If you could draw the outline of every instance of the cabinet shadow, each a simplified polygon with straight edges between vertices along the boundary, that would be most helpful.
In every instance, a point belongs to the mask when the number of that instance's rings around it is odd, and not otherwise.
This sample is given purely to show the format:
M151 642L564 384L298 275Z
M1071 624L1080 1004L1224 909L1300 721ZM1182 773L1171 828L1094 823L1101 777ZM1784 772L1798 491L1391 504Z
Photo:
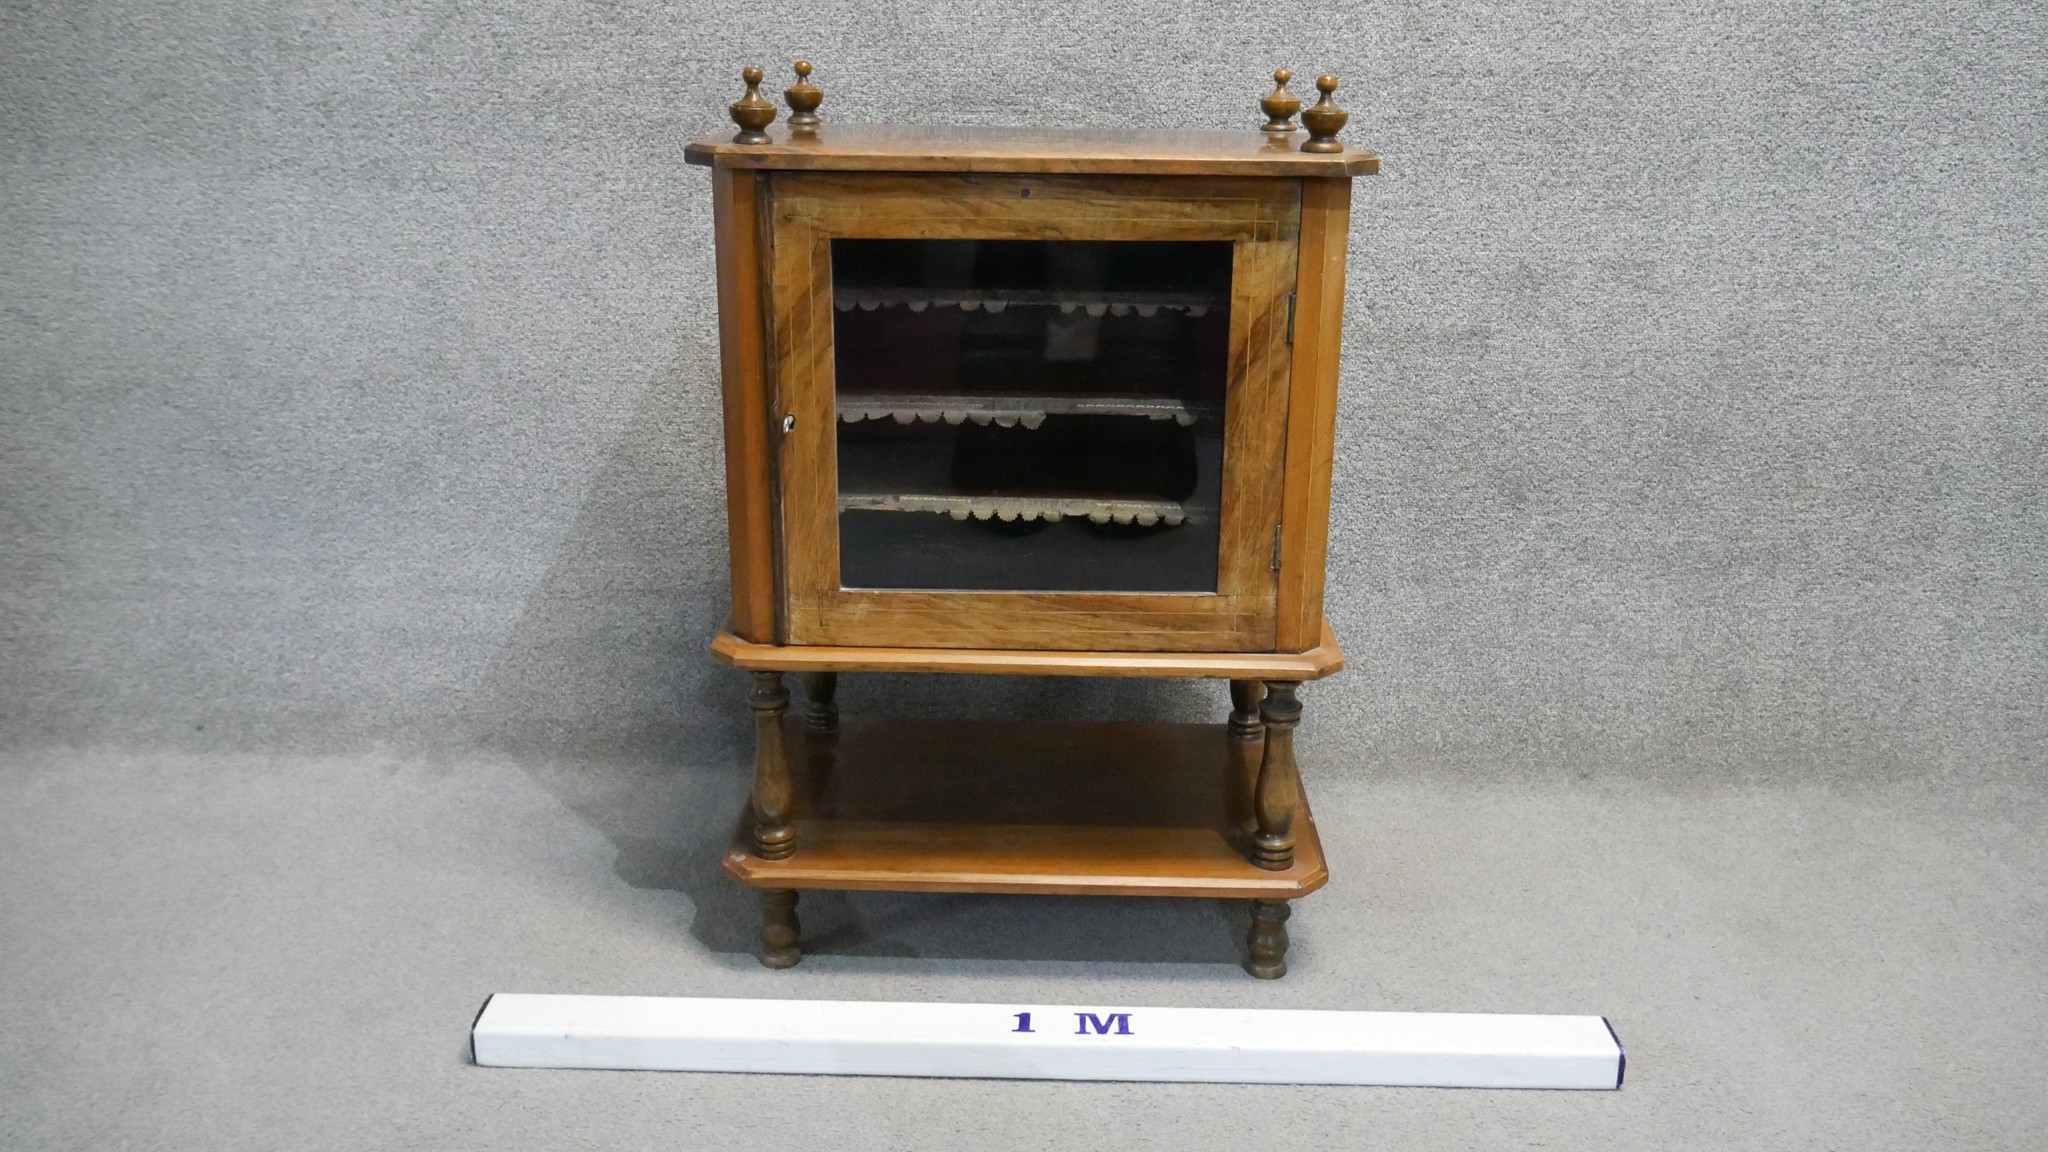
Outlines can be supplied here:
M752 780L752 728L745 675L717 664L707 651L728 607L715 347L685 354L642 393L618 440L595 463L573 523L523 600L501 648L467 699L469 740L516 765L616 849L616 875L636 888L677 892L690 901L688 934L725 963L752 965L760 919L758 897L725 874L720 864ZM991 896L805 891L800 906L805 954L830 957L1237 964L1250 914L1239 901L1187 898ZM861 675L842 677L840 699L848 714L1079 719L1217 719L1229 702L1215 687L1172 682L1067 678Z
M803 890L798 905L805 960L836 958L1239 965L1250 920L1247 901L1199 898L953 894ZM512 760L615 848L615 875L634 888L678 893L688 901L688 923L676 925L724 965L753 967L761 916L758 892L739 884L720 867L751 776L736 756L723 765L689 759L594 760L528 751Z

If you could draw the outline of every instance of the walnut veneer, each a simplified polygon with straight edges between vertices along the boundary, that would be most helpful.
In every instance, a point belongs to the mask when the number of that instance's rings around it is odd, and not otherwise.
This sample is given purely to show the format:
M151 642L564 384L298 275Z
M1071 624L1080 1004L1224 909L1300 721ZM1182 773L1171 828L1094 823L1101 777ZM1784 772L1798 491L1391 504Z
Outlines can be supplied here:
M1224 897L1251 901L1247 970L1266 979L1284 974L1290 904L1328 879L1293 752L1300 685L1339 671L1343 658L1322 611L1352 177L1378 172L1379 157L1343 144L1335 76L1318 77L1319 103L1303 111L1282 69L1241 130L1208 132L857 126L822 115L811 63L797 62L783 125L752 67L731 112L739 134L688 145L686 161L712 167L733 614L712 653L752 677L756 780L724 867L762 897L762 962L784 968L801 960L798 893L805 888ZM1229 681L1230 720L1218 724L902 721L839 714L839 674L865 672L1181 677ZM1191 475L1194 488L1127 493L1086 488L1089 461L1046 450L1044 472L984 481L970 466L1037 458L1024 449L1068 443L1138 446L1092 450L1150 483L1148 450ZM1119 577L1096 581L1051 565L1041 586L989 560L986 579L933 586L919 565L1032 555L1056 546ZM855 530L870 534L891 580L848 581ZM853 283L857 259L899 261L901 280ZM1151 555L1193 568L1153 589L1144 566ZM954 470L916 487L922 459ZM1126 266L1169 270L1133 287ZM984 272L995 257L1035 272ZM793 709L788 676L800 676L805 700Z

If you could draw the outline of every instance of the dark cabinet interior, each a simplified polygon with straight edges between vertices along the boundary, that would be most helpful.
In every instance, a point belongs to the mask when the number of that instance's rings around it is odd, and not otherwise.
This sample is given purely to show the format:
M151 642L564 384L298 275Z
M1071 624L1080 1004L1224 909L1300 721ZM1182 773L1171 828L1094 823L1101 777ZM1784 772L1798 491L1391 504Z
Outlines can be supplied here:
M1216 591L1233 245L1213 242L838 239L831 244L838 453L841 585L848 588L1206 592Z

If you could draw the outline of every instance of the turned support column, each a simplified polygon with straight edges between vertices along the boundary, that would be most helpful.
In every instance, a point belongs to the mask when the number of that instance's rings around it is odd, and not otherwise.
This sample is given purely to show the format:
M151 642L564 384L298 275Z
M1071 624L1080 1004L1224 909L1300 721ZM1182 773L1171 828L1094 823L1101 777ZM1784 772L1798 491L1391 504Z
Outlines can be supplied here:
M1260 703L1265 693L1265 684L1256 680L1230 680L1232 707L1228 728L1232 739L1241 742L1256 742L1262 739L1264 731L1259 711Z
M1252 922L1248 938L1248 957L1245 967L1250 974L1261 979L1278 979L1286 974L1285 955L1289 946L1286 924L1292 910L1286 901L1256 900L1251 901Z
M753 687L747 700L756 720L756 775L751 800L755 820L753 837L755 854L765 860L780 860L791 856L796 850L796 831L793 823L794 793L782 722L789 705L789 693L783 686L781 673L769 671L752 672Z
M804 713L805 729L814 732L835 732L839 725L839 713L835 698L838 676L836 672L802 673L801 679L807 703Z
M764 966L773 969L786 969L798 963L802 957L799 945L800 929L797 913L798 892L788 889L762 889L760 895L763 921L760 933L761 950L758 957Z
M1253 863L1268 870L1285 870L1293 864L1294 848L1293 822L1300 795L1299 777L1292 746L1293 734L1302 710L1294 695L1299 684L1287 681L1270 681L1259 709L1266 737L1253 799L1258 829L1254 837Z

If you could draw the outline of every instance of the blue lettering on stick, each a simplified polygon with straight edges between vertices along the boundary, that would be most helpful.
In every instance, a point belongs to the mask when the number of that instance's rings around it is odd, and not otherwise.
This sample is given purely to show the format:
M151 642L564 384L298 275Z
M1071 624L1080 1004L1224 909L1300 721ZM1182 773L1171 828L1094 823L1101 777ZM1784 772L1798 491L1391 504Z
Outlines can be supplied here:
M1077 1035L1086 1035L1092 1031L1096 1034L1103 1035L1113 1034L1122 1035L1132 1035L1129 1013L1109 1013L1106 1019L1094 1013L1077 1012Z

